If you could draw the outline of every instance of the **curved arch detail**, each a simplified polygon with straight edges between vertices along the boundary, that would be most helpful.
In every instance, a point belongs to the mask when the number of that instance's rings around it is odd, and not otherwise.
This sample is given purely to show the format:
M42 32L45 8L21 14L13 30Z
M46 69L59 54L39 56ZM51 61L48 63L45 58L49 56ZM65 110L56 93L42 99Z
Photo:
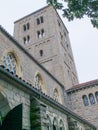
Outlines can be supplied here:
M65 128L64 129L64 124L62 119L60 119L59 124L60 130L64 130Z
M57 130L58 126L58 122L56 118L57 117L54 117L53 122L53 130Z
M21 77L22 75L21 71L20 62L19 58L15 50L9 49L7 50L3 53L3 54L1 58L0 64L2 65L3 63L4 57L8 55L12 55L14 60L15 60L16 64L16 74Z
M0 114L1 118L6 116L6 115L11 109L9 103L5 94L1 92L0 93Z
M47 92L44 80L42 76L38 71L35 75L34 80L34 86L39 89L46 94Z

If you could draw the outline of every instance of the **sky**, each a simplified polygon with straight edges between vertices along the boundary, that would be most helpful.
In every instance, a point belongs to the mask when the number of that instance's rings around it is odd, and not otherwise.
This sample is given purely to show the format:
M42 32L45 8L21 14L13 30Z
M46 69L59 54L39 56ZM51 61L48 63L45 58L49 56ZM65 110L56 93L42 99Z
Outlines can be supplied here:
M93 80L98 79L98 58L97 60L98 52L98 29L94 28L93 27L91 24L89 19L87 18L86 17L80 20L75 20L71 22L68 22L66 18L63 18L61 14L62 14L60 10L58 13L60 14L63 21L69 32L69 35L72 48L77 71L80 83L87 82L91 80ZM14 21L18 20L18 19L35 11L47 5L46 2L46 0L10 0L1 0L0 3L0 25L1 25L12 35L13 35L14 23Z

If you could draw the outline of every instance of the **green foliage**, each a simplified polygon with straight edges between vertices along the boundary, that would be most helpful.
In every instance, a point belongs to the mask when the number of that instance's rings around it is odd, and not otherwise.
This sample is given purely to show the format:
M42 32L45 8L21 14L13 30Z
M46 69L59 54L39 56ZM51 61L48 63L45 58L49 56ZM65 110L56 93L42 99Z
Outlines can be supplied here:
M58 2L58 0L47 0L47 3L52 5L57 9L61 9L63 12L63 16L65 17L70 21L74 20L74 18L79 18L79 19L86 15L86 16L90 18L91 22L92 23L94 27L98 28L98 0L64 0L64 3L65 1L67 5L68 6L63 8L62 0L61 1L61 3Z
M40 106L36 99L32 99L30 107L30 119L31 125L31 129L36 130L41 130L41 125L40 112Z
M49 5L53 5L56 9L62 9L63 8L63 4L58 2L57 0L47 0L47 2Z

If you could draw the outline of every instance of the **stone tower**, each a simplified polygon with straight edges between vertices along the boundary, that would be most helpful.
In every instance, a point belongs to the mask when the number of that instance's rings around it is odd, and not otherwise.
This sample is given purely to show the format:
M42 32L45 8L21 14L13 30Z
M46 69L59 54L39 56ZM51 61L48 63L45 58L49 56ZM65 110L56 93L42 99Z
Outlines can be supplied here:
M56 10L51 6L47 6L18 20L14 22L14 36L25 49L27 49L28 52L35 57L35 59L39 61L40 65L41 64L54 76L65 86L65 89L69 89L71 87L76 84L78 84L78 79L76 70L73 56L72 52L69 38L68 33L68 31L65 26L58 14Z

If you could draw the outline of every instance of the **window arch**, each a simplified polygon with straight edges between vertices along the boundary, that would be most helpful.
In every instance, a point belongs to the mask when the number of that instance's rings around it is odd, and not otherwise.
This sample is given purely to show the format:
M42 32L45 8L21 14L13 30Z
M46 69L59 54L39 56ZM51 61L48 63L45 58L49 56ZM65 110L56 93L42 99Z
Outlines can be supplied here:
M53 130L57 130L58 123L56 118L54 118L53 123Z
M59 123L60 129L61 130L66 130L64 128L64 124L62 120L61 119Z
M89 104L88 99L86 95L83 95L82 99L83 99L84 106L88 106Z
M96 100L98 103L98 92L95 93Z
M17 65L16 60L13 54L11 53L9 53L3 57L3 66L7 69L14 74L16 74L16 67Z
M21 70L19 62L19 59L15 52L12 50L13 51L8 51L3 54L1 61L1 65L3 65L6 69L10 71L11 73L16 74L19 76L22 76Z
M45 93L46 93L46 87L43 79L40 73L38 73L35 75L34 82L34 86Z
M89 99L91 104L95 104L95 101L94 96L91 92L89 95Z
M53 96L56 101L59 101L59 94L57 88L55 88L54 91Z

